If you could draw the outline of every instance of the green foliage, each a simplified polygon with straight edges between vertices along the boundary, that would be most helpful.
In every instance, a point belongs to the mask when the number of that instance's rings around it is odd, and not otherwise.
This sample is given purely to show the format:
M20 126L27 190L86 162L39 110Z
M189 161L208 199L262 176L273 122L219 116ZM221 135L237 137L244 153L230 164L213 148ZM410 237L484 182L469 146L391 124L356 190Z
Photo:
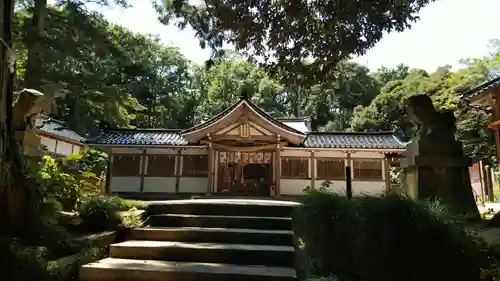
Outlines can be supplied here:
M110 200L114 200L116 201L118 206L119 206L119 209L123 211L127 211L134 208L141 210L145 210L148 206L149 205L145 202L136 200L125 199L118 197L108 197L112 199Z
M494 56L467 62L466 67L455 72L451 71L449 66L440 67L434 72L430 74L424 71L401 66L393 70L385 68L380 69L375 75L382 84L380 94L375 97L368 106L360 106L355 109L350 128L354 131L395 131L402 140L406 141L415 135L415 127L406 116L405 109L408 98L415 94L426 93L432 97L435 107L439 110L454 110L457 120L457 137L464 143L464 152L470 157L491 157L495 154L494 149L494 137L491 130L486 127L491 120L491 113L485 108L455 103L458 94L468 88L478 84L486 79L490 68L495 68L500 65Z
M338 279L336 277L332 276L330 277L315 277L307 279L306 281L337 281Z
M480 280L481 275L488 280L493 276L484 276L484 272L493 268L496 263L492 251L479 239L471 235L462 227L446 215L443 208L436 201L428 202L423 205L399 196L391 195L383 197L362 197L349 200L343 196L339 196L316 190L307 194L304 199L302 207L297 212L297 231L304 241L306 250L314 261L316 272L319 276L335 275L341 280L463 280Z
M81 153L68 156L68 159L74 160L78 162L79 170L92 173L99 177L106 169L108 157L106 153L99 150L93 149L86 149L79 152Z
M74 253L77 247L68 231L63 226L59 224L55 218L49 217L40 217L30 225L30 229L26 229L21 233L19 234L19 238L23 241L24 245L29 245L34 246L41 245L48 250L47 258L55 258Z
M141 216L138 210L142 210L147 208L147 203L139 201L123 199L119 197L111 196L96 196L83 199L83 203L79 206L78 211L83 221L84 226L87 230L94 231L98 231L116 228L120 223L126 227L135 227L141 225Z
M131 208L130 210L123 212L122 213L121 218L123 226L127 228L131 228L140 227L142 224L142 218L141 214L137 208Z
M119 215L120 207L119 202L115 199L111 197L99 196L87 198L79 207L78 210L79 216L83 219L83 223L86 229L90 231L101 231L106 230L113 229L121 223L121 219Z
M2 257L0 260L0 270L3 276L10 278L12 280L35 281L45 281L49 280L50 276L46 270L47 262L47 250L42 247L24 247L16 240L2 237L0 240L0 252L2 253Z
M272 70L277 72L283 70L292 74L299 74L307 78L306 82L316 83L319 79L329 78L337 64L354 54L362 55L383 37L384 32L402 31L410 27L410 24L418 19L415 13L432 1L381 1L376 4L364 1L346 2L333 0L320 2L300 1L289 2L283 1L253 1L242 4L238 2L208 0L202 3L195 3L179 0L154 0L165 25L175 21L178 27L183 28L188 25L194 29L202 47L208 46L217 52L223 47L223 43L233 43L237 51L245 51L254 56L262 56ZM274 56L272 62L268 61L271 52ZM313 59L312 63L304 64L304 61Z
M62 203L65 210L72 210L78 202L79 198L86 192L90 192L93 188L86 179L84 173L79 177L69 172L65 171L63 164L64 159L59 160L47 155L42 158L42 160L37 168L33 171L34 177L40 186L41 187L44 198L53 198ZM74 159L70 157L69 160Z

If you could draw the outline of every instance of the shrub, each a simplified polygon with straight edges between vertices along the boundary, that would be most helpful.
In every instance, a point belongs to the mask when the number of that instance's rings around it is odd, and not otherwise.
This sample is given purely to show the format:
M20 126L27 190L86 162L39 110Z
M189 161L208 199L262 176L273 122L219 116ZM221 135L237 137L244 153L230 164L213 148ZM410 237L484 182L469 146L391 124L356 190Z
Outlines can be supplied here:
M467 233L464 228L448 218L443 211L438 214L429 210L434 204L421 204L397 195L390 195L382 197L374 197L366 196L350 200L344 197L315 190L311 190L305 197L303 206L297 211L297 230L305 242L306 250L314 261L315 271L320 276L328 276L333 273L340 280L358 281L371 280L469 280L480 280L481 272L494 264L492 253L481 241Z
M141 226L142 222L142 218L141 214L138 209L134 207L122 213L121 218L122 223L124 227L129 228L133 228Z
M0 239L0 253L2 253L2 257L0 259L0 270L1 274L10 280L37 281L43 281L50 280L50 276L46 270L47 262L47 249L43 247L23 247L18 240L4 237Z
M43 197L46 198L54 198L62 204L64 210L72 210L79 199L85 192L89 192L92 190L92 186L85 180L85 175L80 178L75 177L73 174L66 172L61 162L62 160L53 158L49 156L44 156L39 164L38 168L34 170L34 177L41 188Z
M64 227L57 222L57 220L51 217L40 217L31 224L29 229L23 230L19 236L19 239L26 245L34 246L41 245L48 249L48 258L57 258L62 256L71 254L76 252L78 245L74 242L72 237Z
M79 207L78 211L83 221L84 226L90 231L100 231L109 229L113 229L121 223L120 217L118 213L120 209L119 201L112 197L100 196L87 198Z
M129 210L134 208L142 210L147 209L148 205L146 202L134 200L119 198L121 197L112 197L114 201L115 200L116 200L120 210L125 211Z

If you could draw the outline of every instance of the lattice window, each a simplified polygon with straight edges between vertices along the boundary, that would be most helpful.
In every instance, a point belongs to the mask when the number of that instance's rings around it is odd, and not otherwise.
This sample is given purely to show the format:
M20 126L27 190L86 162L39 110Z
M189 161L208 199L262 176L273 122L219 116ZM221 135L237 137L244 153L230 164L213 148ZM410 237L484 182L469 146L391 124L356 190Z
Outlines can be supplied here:
M207 177L208 175L208 155L183 155L183 163L182 176L185 177Z
M317 179L322 180L345 180L345 159L317 159Z
M353 176L355 180L383 180L382 160L373 160L353 160Z
M127 176L134 177L139 176L140 171L140 167L141 161L140 162L141 155L113 155L112 172L112 176Z
M309 179L309 158L286 158L286 157L281 159L281 178Z
M175 177L175 161L176 155L149 155L148 158L147 171L146 176L153 177Z

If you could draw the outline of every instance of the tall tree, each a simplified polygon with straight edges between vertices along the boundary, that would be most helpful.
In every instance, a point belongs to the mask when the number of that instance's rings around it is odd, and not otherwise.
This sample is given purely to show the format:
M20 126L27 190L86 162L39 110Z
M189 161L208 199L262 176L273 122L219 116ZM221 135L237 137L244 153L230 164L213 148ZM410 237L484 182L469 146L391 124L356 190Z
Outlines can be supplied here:
M194 29L202 47L208 46L218 51L226 43L233 43L237 50L253 56L263 57L266 65L277 71L285 71L291 73L300 73L313 82L320 78L325 78L338 63L354 54L362 55L383 37L384 32L403 31L419 18L415 14L433 0L381 1L338 1L334 0L322 1L234 1L208 0L196 4L183 0L153 0L165 24L174 21L181 29L188 25ZM306 59L312 59L312 63L304 64Z
M30 183L26 167L26 162L15 139L15 131L12 125L13 87L15 54L12 49L12 29L15 0L5 0L0 2L0 103L0 234L11 232L18 229L30 220L26 219L36 206L34 198L34 191Z
M491 117L491 113L484 108L479 108L471 106L462 106L455 103L456 94L472 86L476 85L487 78L489 66L492 66L491 61L480 60L475 62L468 67L452 73L448 67L440 67L436 72L429 74L422 70L414 69L409 71L406 76L394 76L395 80L389 81L382 87L381 92L368 106L357 106L350 128L355 131L395 131L400 138L405 141L410 140L415 132L415 128L407 118L405 112L406 102L409 97L415 94L426 93L431 96L437 109L455 110L455 114L457 118L457 136L463 143L466 154L471 157L492 157L494 153L494 139L490 131L486 126ZM384 73L393 72L386 69Z

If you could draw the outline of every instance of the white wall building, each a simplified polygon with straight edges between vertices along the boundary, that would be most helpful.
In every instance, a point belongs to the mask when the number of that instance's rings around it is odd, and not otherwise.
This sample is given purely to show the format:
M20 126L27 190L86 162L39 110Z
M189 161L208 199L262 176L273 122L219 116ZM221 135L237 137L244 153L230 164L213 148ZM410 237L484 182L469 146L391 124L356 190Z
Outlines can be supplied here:
M108 149L110 160L109 192L133 196L145 195L151 198L167 197L174 194L187 195L212 193L217 194L258 196L300 196L306 186L317 187L327 180L332 182L330 189L341 194L345 193L346 182L345 167L350 165L353 194L382 194L389 189L389 160L387 156L404 152L406 147L390 132L368 133L324 132L315 132L311 131L309 118L272 118L244 97L221 113L202 124L183 130L153 129L125 129L109 130L88 141L89 145Z

